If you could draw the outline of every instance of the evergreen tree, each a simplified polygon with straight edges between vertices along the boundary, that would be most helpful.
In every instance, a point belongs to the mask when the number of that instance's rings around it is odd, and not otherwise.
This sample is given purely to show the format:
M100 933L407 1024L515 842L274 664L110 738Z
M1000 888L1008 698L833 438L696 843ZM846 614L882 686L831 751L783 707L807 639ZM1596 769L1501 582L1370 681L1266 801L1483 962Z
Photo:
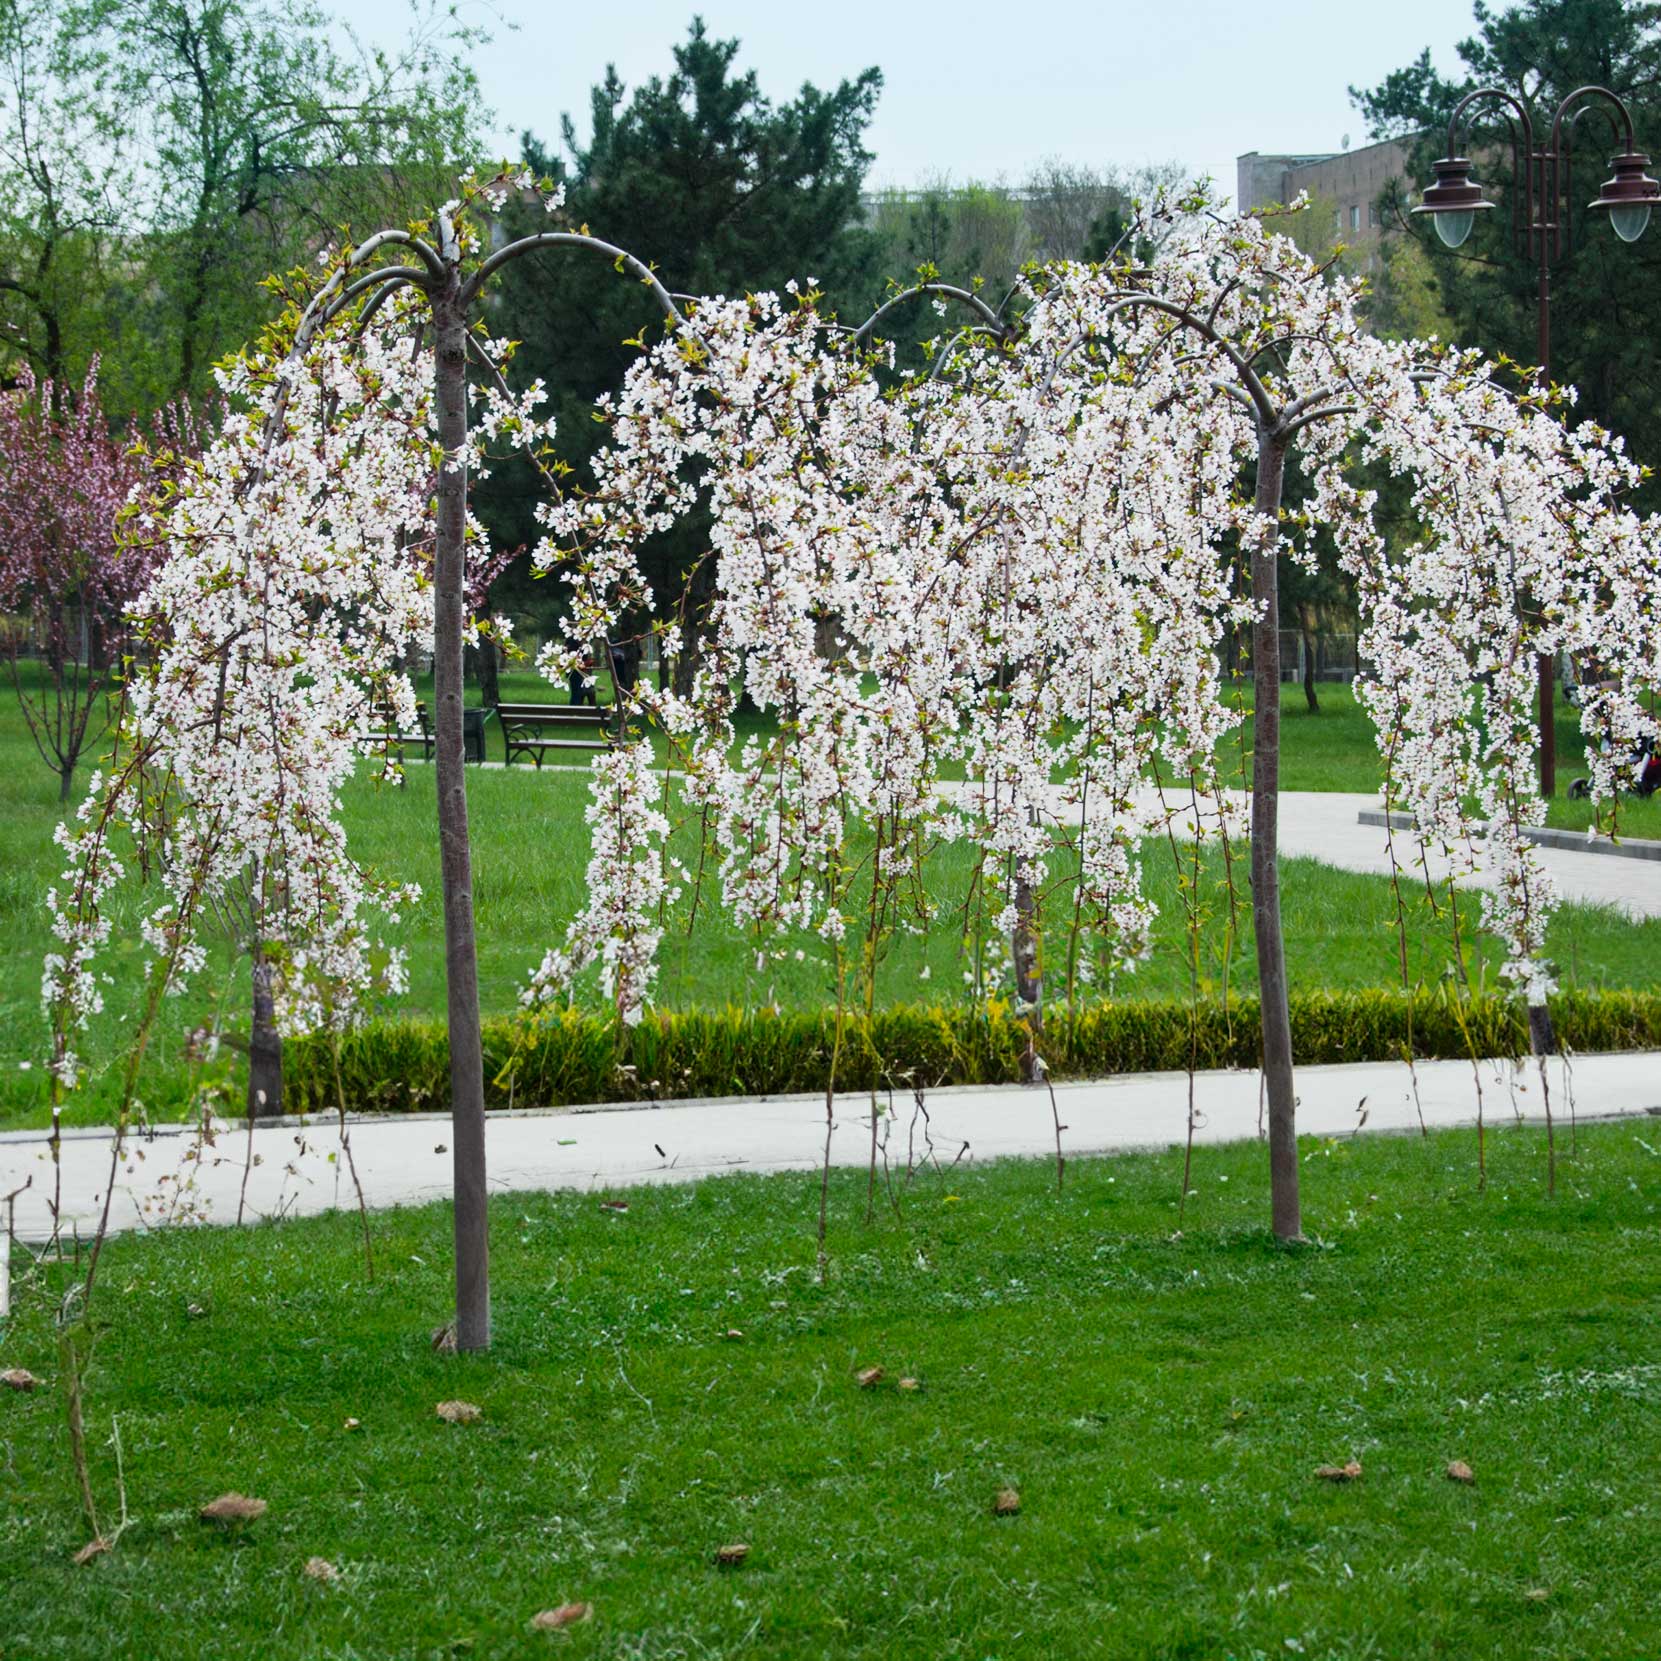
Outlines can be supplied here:
M1446 79L1432 67L1428 51L1369 90L1350 89L1375 138L1413 137L1411 172L1421 186L1446 148L1448 119L1460 99L1476 87L1502 86L1528 108L1538 138L1547 140L1561 99L1582 86L1601 84L1624 98L1634 118L1638 147L1661 146L1661 5L1623 0L1529 0L1501 11L1477 0L1476 33L1458 47L1466 74ZM1656 226L1632 246L1618 241L1605 214L1585 211L1622 140L1596 102L1571 128L1575 147L1568 247L1552 271L1551 369L1554 380L1579 387L1583 412L1625 437L1640 460L1661 457L1661 359L1655 322L1661 315L1661 237ZM1429 224L1407 218L1412 199L1388 201L1387 223L1424 244L1441 308L1451 317L1454 339L1530 365L1536 363L1537 261L1515 246L1514 227L1522 199L1503 116L1485 103L1468 140L1480 180L1497 210L1482 215L1468 243L1455 252L1440 247Z
M671 292L730 295L814 279L848 313L863 316L882 293L878 240L859 226L861 187L871 158L863 143L882 81L875 67L825 93L808 84L790 101L776 104L764 94L754 71L738 71L739 40L715 40L695 17L684 41L673 49L674 70L628 91L612 67L591 93L591 136L583 144L569 115L562 119L563 153L554 153L528 132L523 141L527 164L566 185L565 219L650 261ZM514 374L546 380L560 425L560 449L580 483L598 430L588 416L595 397L618 386L637 349L626 342L661 330L661 315L641 289L592 256L557 250L520 263L503 273L494 330L521 343ZM531 542L537 533L530 511L540 488L528 471L509 465L478 492L478 505L500 541ZM666 542L651 570L665 600L677 599L700 551L695 531ZM522 565L494 592L496 605L541 611L552 597L528 587ZM546 227L542 210L509 208L509 234Z

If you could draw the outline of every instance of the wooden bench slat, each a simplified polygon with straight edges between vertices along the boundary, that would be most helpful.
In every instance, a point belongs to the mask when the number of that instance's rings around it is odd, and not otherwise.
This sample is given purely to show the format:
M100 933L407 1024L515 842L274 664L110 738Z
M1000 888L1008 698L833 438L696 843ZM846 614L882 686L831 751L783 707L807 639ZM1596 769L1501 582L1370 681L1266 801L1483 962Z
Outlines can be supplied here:
M366 734L366 742L386 748L394 746L420 745L426 758L430 758L435 745L435 739L429 721L426 701L418 700L416 705L417 719L420 731L402 732L390 728ZM376 711L389 719L394 712L387 706L383 706Z
M516 754L528 756L538 768L544 752L551 750L604 751L615 741L610 729L616 709L585 705L555 704L498 704L495 710L504 732L504 760L510 766ZM592 737L543 737L542 732L590 731Z

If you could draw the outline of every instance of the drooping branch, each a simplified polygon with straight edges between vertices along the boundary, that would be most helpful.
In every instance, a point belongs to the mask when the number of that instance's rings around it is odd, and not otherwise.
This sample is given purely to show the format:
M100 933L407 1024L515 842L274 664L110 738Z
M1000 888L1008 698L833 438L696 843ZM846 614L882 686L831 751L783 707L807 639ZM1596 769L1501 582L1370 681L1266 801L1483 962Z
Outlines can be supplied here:
M595 237L576 232L543 232L516 240L489 256L462 286L460 297L463 307L471 307L492 275L504 266L531 253L550 248L584 249L607 257L638 278L650 291L666 317L677 326L686 327L686 321L669 293L648 265L628 251Z
M1006 334L1008 325L1002 316L977 295L958 286L936 282L924 282L898 292L877 308L862 325L852 331L852 342L857 349L868 344L879 324L899 309L919 298L930 296L950 300L975 312L989 331L1000 339Z

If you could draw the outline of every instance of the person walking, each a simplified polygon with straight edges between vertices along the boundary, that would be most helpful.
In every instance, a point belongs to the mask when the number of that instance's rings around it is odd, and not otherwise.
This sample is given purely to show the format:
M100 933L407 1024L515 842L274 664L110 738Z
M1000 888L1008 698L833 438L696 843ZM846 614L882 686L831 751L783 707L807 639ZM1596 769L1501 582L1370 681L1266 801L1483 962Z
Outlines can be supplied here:
M594 661L592 651L587 651L579 661L568 671L568 687L569 703L574 706L597 705L596 689L593 683Z

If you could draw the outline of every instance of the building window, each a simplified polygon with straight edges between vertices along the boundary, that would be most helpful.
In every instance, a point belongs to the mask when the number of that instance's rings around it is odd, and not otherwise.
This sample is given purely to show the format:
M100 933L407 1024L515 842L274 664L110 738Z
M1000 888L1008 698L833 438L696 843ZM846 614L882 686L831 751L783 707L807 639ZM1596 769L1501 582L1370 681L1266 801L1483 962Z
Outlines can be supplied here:
M1350 219L1350 227L1352 231L1360 230L1360 205L1352 204L1349 209Z
M1369 204L1368 213L1368 223L1370 227L1377 227L1379 223L1377 204Z

